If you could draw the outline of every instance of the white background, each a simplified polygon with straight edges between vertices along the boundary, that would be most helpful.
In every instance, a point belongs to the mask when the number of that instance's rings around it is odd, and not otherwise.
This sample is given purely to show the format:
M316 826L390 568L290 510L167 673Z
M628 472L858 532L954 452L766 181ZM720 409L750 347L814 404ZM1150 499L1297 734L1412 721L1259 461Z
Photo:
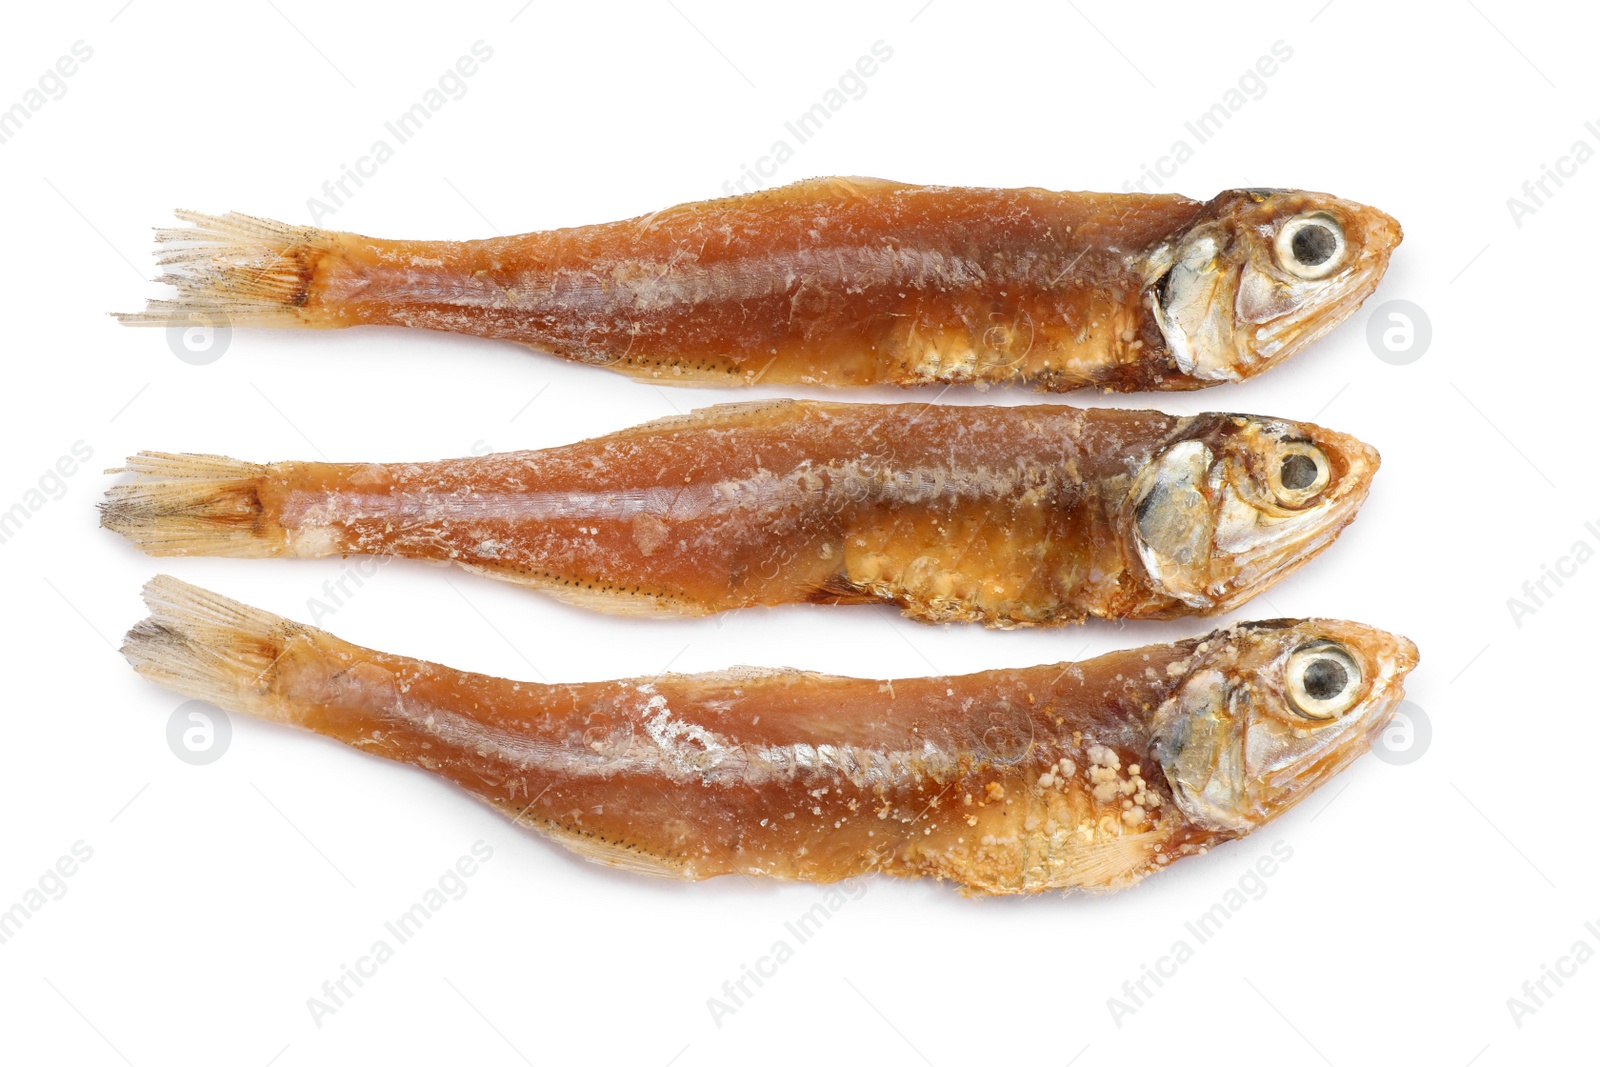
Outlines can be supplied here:
M1593 290L1600 163L1584 165L1518 226L1505 200L1593 132L1595 13L1578 5L1458 3L1113 4L814 3L782 9L700 0L613 5L198 3L100 2L13 7L0 40L0 108L15 102L80 39L94 54L0 151L7 381L0 511L16 503L80 440L94 457L0 549L7 635L0 909L11 906L79 840L94 854L0 951L0 1056L81 1063L608 1062L649 1065L836 1060L892 1064L1185 1062L1509 1064L1592 1053L1600 963L1586 964L1518 1027L1506 1002L1600 921L1591 841L1594 619L1600 564L1586 564L1519 626L1506 602L1596 526ZM176 359L162 330L125 330L106 316L156 294L149 232L179 206L311 221L309 201L480 39L494 57L324 225L382 236L466 238L609 220L719 194L880 39L894 55L772 181L855 173L915 182L1119 190L1281 39L1294 54L1166 186L1201 199L1240 184L1318 188L1385 208L1407 232L1378 295L1342 329L1264 378L1196 393L1073 402L1257 412L1321 422L1376 444L1385 461L1361 518L1327 554L1238 614L1352 617L1410 635L1423 650L1409 693L1433 725L1431 746L1407 766L1368 758L1275 825L1115 896L971 901L940 885L874 879L719 1027L706 1006L825 892L813 885L659 882L588 866L433 778L309 736L236 717L230 749L209 767L180 763L165 740L177 696L137 679L114 649L141 611L138 587L159 569L300 620L341 561L148 560L97 526L94 506L120 459L139 449L213 451L251 459L415 460L565 443L707 403L781 394L659 389L496 342L393 331L235 332L223 358L202 367ZM891 677L1051 662L1199 632L1206 622L1024 633L918 627L885 610L798 608L687 622L612 621L471 575L403 562L386 567L322 625L351 641L501 676L579 680L762 664ZM467 890L319 1027L307 1002L480 838L494 850ZM1293 854L1231 921L1118 1027L1106 1002L1159 958L1278 841ZM1405 367L1379 361L1365 339L1371 309L1392 298L1413 301L1432 319L1432 346ZM1032 403L1024 392L951 390L945 403Z

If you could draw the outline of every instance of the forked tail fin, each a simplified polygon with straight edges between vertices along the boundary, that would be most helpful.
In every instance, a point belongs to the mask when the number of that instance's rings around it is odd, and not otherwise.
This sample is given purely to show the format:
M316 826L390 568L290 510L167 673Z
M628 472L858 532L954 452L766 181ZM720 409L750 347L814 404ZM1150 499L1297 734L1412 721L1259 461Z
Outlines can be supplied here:
M285 327L331 325L324 315L312 315L307 309L317 265L334 244L335 233L311 227L300 227L237 213L216 216L181 210L175 214L193 228L159 228L156 232L158 264L167 269L159 279L179 290L176 299L150 299L144 312L115 314L124 325L149 326L231 325Z
M294 721L293 711L273 699L268 672L294 637L320 632L161 574L146 584L142 595L151 614L128 631L120 651L140 675L191 698L202 700L224 709L279 721Z
M148 554L159 556L191 556L269 557L284 553L287 539L284 529L264 516L259 491L268 467L222 456L141 452L128 459L127 466L112 473L134 473L136 480L110 487L101 506L101 525L123 535Z

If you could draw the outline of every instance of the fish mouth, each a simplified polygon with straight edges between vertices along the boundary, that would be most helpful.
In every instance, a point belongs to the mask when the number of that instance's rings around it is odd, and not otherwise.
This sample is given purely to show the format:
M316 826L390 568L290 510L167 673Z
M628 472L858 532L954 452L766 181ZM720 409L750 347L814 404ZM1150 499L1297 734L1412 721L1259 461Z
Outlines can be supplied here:
M1293 313L1257 327L1254 332L1254 349L1262 370L1274 365L1324 336L1354 314L1384 279L1391 255L1403 239L1403 230L1398 220L1377 209L1348 204L1351 215L1364 222L1357 257L1335 284L1319 293L1308 311L1302 314Z
M1258 547L1235 552L1236 568L1213 586L1217 612L1232 610L1298 570L1331 545L1354 519L1367 498L1381 458L1376 449L1352 436L1308 426L1308 436L1324 450L1341 456L1347 468L1333 496L1322 505L1314 522L1304 527L1290 527Z
M1356 623L1311 620L1346 647L1370 648L1375 642L1380 650L1369 654L1376 667L1376 677L1356 726L1329 745L1326 751L1313 760L1289 767L1267 779L1267 785L1286 791L1274 814L1282 813L1375 747L1405 699L1404 683L1421 658L1417 646L1406 637Z

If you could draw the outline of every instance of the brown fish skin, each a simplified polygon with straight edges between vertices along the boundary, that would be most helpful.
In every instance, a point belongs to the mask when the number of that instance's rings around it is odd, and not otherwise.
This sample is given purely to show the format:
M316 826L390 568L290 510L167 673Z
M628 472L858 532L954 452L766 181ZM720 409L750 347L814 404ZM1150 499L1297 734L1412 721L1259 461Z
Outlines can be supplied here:
M101 521L154 555L303 556L366 554L444 560L608 613L698 615L750 606L888 601L918 620L1012 626L1077 623L1087 618L1168 618L1228 610L1284 576L1324 549L1355 516L1379 462L1376 452L1356 439L1307 424L1218 413L1181 419L1155 412L1035 407L958 407L780 402L717 407L560 448L414 464L288 462L259 465L221 458L144 453L128 461L136 480L110 488ZM1327 483L1314 492L1286 490L1280 479L1291 452L1319 456Z
M954 677L876 681L774 670L553 686L507 681L366 649L162 576L145 588L152 616L130 631L122 652L150 680L227 709L305 727L382 757L427 768L589 859L634 871L697 879L732 873L825 882L873 872L950 879L968 893L1001 894L1127 886L1173 861L1249 832L1297 802L1370 746L1403 695L1401 683L1417 659L1411 642L1358 624L1315 619L1239 625L1196 640L1129 650L1088 661ZM1330 641L1353 667L1337 715L1318 721L1296 711L1284 662L1303 648L1315 655Z
M197 228L157 231L178 300L153 300L145 313L121 316L128 324L163 325L217 319L239 325L319 327L397 325L506 339L652 381L699 385L1016 383L1059 392L1093 385L1105 390L1188 389L1251 376L1282 360L1353 312L1377 284L1400 237L1399 225L1380 211L1323 194L1278 190L1232 190L1204 203L1179 196L917 186L865 178L827 178L732 198L686 204L625 221L476 241L383 240L250 218L178 213ZM1310 276L1272 236L1308 219L1341 235L1336 270L1324 262Z

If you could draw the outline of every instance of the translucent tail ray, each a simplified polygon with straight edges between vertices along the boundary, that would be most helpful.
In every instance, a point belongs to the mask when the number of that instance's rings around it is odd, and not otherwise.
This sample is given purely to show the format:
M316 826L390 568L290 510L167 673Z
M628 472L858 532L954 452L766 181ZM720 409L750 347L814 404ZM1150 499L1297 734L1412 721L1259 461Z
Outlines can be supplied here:
M282 655L290 639L317 631L161 574L144 585L143 598L151 614L128 631L120 651L136 671L147 678L191 698L205 701L225 709L279 721L292 721L293 715L271 698L265 674Z
M281 554L287 540L281 527L264 519L258 490L268 470L264 465L212 455L141 452L128 459L127 466L109 473L133 473L136 480L111 487L101 508L101 525L122 535L148 554L160 556L203 556L263 557Z
M167 269L158 279L179 291L175 299L150 299L144 312L115 314L122 324L140 326L240 325L285 327L317 325L305 311L318 262L333 247L334 233L236 213L217 216L181 210L175 214L193 228L157 228L158 264Z

